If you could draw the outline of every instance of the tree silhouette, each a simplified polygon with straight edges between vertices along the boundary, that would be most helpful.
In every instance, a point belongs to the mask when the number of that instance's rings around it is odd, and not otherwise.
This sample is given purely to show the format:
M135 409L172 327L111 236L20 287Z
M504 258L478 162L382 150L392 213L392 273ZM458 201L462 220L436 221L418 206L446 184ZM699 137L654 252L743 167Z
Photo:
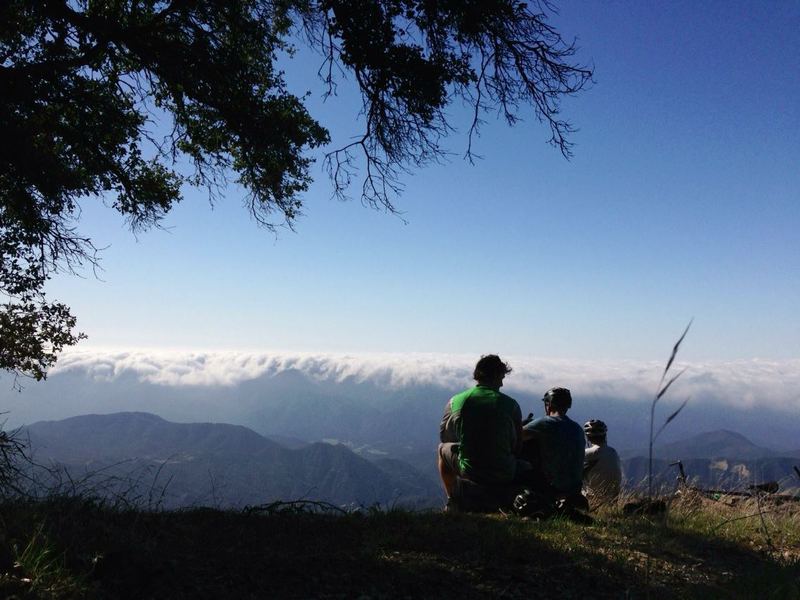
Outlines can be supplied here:
M272 230L280 222L291 227L302 208L301 196L310 182L309 168L318 150L329 170L335 195L345 196L357 176L363 203L393 211L402 173L443 157L440 140L453 129L444 111L455 98L465 99L473 108L466 157L473 159L473 139L487 113L497 112L512 126L527 109L550 129L550 143L569 157L571 126L559 116L559 100L582 89L591 78L591 70L570 62L576 50L547 21L552 8L546 1L529 3L505 0L8 0L0 5L0 301L0 368L42 379L63 348L80 340L68 306L47 299L44 287L51 274L96 261L96 247L77 230L81 203L97 197L114 207L135 231L156 225L181 197L182 185L204 186L214 199L231 180L246 189L248 208L258 223ZM308 44L322 53L320 75L333 96L338 75L351 75L361 91L364 132L357 140L331 147L328 131L307 111L302 98L289 92L276 61L299 44ZM188 173L177 164L186 158L193 168ZM167 135L154 134L156 119Z

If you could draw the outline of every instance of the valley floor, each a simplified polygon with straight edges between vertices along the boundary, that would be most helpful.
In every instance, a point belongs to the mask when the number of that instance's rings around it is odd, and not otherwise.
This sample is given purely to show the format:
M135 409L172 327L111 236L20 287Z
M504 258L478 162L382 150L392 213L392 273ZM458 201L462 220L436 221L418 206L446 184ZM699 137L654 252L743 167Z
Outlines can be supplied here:
M537 522L502 516L371 511L344 515L296 511L289 505L245 513L202 509L180 512L148 512L104 508L91 501L72 498L34 502L7 502L0 507L0 598L359 598L364 600L386 598L800 598L800 506L761 507L762 516L751 517L754 506L730 507L698 500L672 506L667 517L625 517L616 509L598 515L595 525L587 526L559 520Z

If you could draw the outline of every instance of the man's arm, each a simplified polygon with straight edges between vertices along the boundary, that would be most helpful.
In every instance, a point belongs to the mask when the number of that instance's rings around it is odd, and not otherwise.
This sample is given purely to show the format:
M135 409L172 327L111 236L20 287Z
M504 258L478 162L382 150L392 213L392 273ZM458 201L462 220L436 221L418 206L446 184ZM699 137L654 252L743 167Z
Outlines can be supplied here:
M535 419L526 424L523 428L522 437L523 441L527 441L536 437L539 433L542 427L542 420L540 417L539 419Z
M584 458L583 475L584 477L599 463L599 458L596 452L589 452L588 449L585 453Z
M523 431L521 411L518 403L514 410L513 416L514 424L514 439L513 454L518 455L522 449L523 439Z
M452 398L447 404L440 425L440 442L445 443L455 443L459 442L458 435L455 424L455 420L452 414Z

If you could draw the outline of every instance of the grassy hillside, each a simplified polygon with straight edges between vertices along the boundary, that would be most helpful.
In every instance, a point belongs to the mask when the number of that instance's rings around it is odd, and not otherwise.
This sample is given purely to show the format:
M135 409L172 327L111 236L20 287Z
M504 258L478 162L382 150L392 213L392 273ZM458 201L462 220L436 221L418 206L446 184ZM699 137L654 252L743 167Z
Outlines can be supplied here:
M775 507L762 506L764 517L746 517L758 509L747 502L738 506L696 499L673 504L667 517L626 517L617 509L601 512L592 527L559 520L536 522L511 517L393 511L340 515L292 511L290 505L245 513L201 509L182 512L148 512L109 509L83 499L54 499L40 503L14 502L0 507L0 598L418 598L541 597L578 598L800 598L800 515L794 502Z

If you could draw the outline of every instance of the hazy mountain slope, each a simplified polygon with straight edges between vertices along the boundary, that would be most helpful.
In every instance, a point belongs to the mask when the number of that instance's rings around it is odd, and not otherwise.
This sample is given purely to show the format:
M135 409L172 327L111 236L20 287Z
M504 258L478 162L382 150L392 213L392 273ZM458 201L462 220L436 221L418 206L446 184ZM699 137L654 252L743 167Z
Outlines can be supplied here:
M727 430L718 430L701 433L672 443L657 445L654 449L654 455L665 460L684 460L698 458L712 459L719 458L752 459L781 456L779 452L756 445L740 433ZM621 453L623 457L648 456L647 447L636 450L629 450Z
M59 421L39 422L27 428L33 448L49 456L54 456L65 462L80 462L85 460L143 458L167 459L174 455L186 453L233 454L277 452L283 448L244 426L212 423L172 423L150 413L129 412L106 415L87 415L74 417Z
M211 503L223 506L236 506L302 498L322 500L338 504L353 503L366 505L395 502L416 506L438 502L439 490L435 484L409 467L379 466L358 456L344 446L315 443L299 449L286 449L245 427L210 423L173 423L147 413L120 413L109 415L89 415L58 421L36 423L27 428L36 460L41 463L47 459L65 465L73 477L81 477L94 471L103 470L99 478L113 476L121 481L111 487L114 494L132 485L131 495L152 494L150 488L166 485L164 503L169 507Z
M694 459L682 460L687 478L691 484L707 488L731 490L745 490L749 485L774 481L779 482L782 491L790 491L800 488L800 480L792 469L798 460L787 457L767 457L765 458L745 460L731 458L725 459ZM648 459L643 456L623 460L624 486L629 489L636 489L646 485L648 470ZM670 461L655 459L653 465L654 481L657 489L674 490L679 473L678 468L670 465Z
M770 481L780 481L786 489L795 489L800 483L792 469L798 460L779 452L758 446L739 433L725 429L702 433L676 442L656 447L654 451L654 462L653 469L655 480L658 486L674 487L679 472L677 467L669 465L678 460L682 461L688 479L701 486L725 489L745 489L748 485ZM634 451L622 452L626 487L634 488L646 481L648 469L647 448Z
M265 435L266 438L285 448L292 449L298 449L309 445L310 442L294 437L274 434L276 435Z

